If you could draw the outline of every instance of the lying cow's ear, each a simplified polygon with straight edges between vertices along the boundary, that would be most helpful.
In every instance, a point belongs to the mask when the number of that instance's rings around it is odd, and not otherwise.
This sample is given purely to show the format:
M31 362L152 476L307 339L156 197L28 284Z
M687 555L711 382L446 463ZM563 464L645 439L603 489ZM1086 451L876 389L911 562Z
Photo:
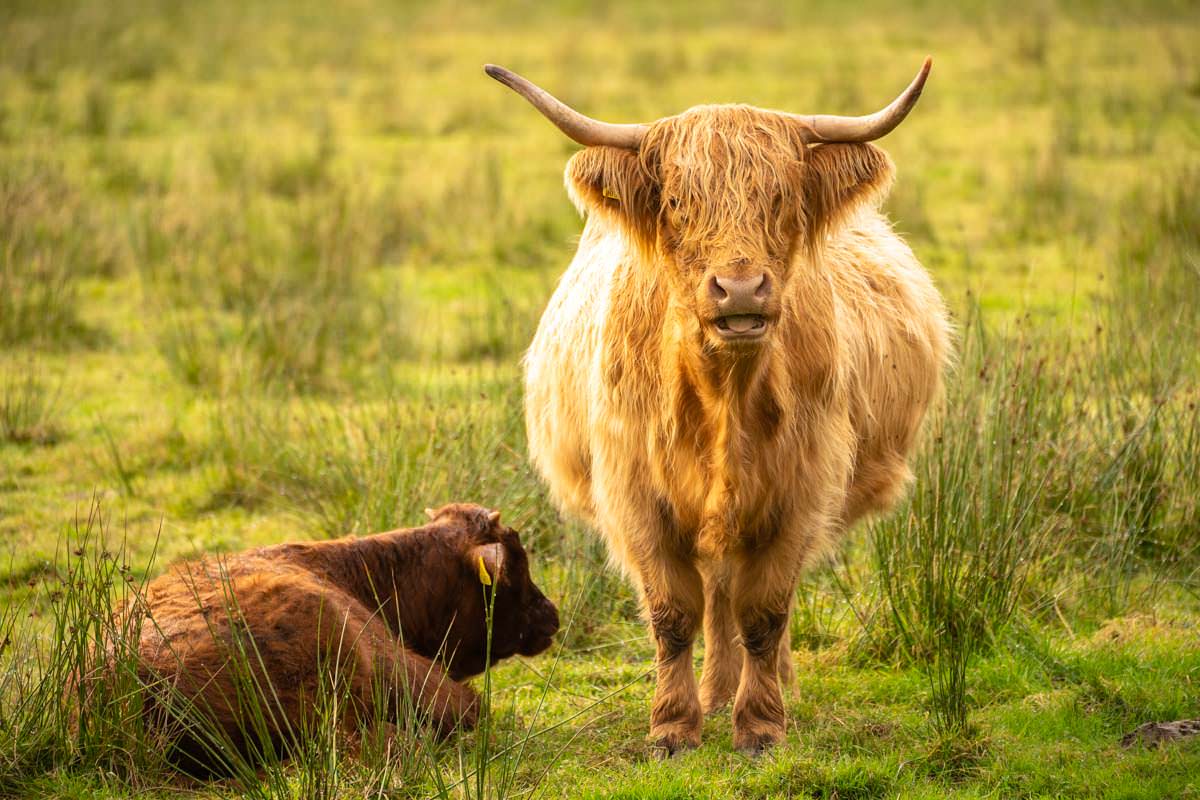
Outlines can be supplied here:
M637 153L629 150L598 145L579 151L569 161L566 170L566 183L572 200L581 213L607 215L626 227L644 243L653 243L655 237L660 195L658 183Z
M499 582L500 575L503 568L505 552L502 543L496 542L472 547L468 552L468 560L471 570L478 575L480 582L487 586Z
M884 151L868 143L822 144L808 148L804 178L804 201L805 227L811 241L815 241L831 229L835 229L850 215L863 205L876 205L881 202L893 179L894 167L891 160Z

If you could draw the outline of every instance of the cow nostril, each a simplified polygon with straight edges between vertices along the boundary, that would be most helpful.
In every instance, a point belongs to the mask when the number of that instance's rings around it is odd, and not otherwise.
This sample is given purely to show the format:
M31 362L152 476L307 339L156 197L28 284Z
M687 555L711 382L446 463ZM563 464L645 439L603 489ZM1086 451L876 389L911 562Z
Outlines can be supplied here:
M759 314L771 291L770 279L764 272L752 277L742 278L714 276L708 280L709 294L722 314Z

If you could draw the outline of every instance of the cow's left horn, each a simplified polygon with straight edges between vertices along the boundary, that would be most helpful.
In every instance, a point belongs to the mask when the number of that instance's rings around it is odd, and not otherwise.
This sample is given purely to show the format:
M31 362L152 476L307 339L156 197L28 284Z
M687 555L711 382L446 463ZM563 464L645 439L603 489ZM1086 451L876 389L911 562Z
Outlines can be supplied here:
M489 64L483 68L488 75L517 92L574 141L585 146L603 145L634 150L638 149L649 126L638 124L617 124L601 122L579 113L528 80L502 67Z
M827 115L788 115L803 124L806 142L814 143L855 142L869 142L883 137L899 125L915 105L921 94L931 67L932 59L927 57L917 75L904 92L885 108L873 114L858 117Z

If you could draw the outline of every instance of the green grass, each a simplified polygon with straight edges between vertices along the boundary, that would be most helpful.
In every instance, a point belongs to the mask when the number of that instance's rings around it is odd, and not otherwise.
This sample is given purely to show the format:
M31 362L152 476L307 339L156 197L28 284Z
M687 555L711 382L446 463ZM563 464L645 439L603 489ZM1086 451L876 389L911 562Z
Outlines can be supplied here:
M124 0L109 4L15 2L0 10L0 674L0 794L57 797L155 796L520 797L1200 797L1200 742L1123 751L1119 737L1143 721L1200 716L1200 355L1200 57L1200 15L1188 4L1035 3L871 7L690 4L461 4L169 3ZM629 587L608 569L598 537L558 517L525 460L518 361L582 225L560 185L571 143L479 68L489 60L520 71L589 114L616 121L649 120L703 102L747 102L801 112L864 113L891 98L928 52L935 60L930 85L910 121L883 142L900 172L886 209L942 288L963 332L944 412L931 422L912 497L892 516L853 532L837 557L805 578L790 631L799 666L786 743L757 761L731 753L728 714L706 719L704 747L662 764L645 741L653 654ZM163 768L136 722L137 692L125 684L78 713L58 687L97 636L117 585L147 579L176 557L419 523L423 508L458 498L500 507L531 551L536 577L570 622L549 655L502 664L488 676L491 713L484 729L436 747L414 733L406 747L349 756L335 737L314 735L300 757L231 783L182 787Z

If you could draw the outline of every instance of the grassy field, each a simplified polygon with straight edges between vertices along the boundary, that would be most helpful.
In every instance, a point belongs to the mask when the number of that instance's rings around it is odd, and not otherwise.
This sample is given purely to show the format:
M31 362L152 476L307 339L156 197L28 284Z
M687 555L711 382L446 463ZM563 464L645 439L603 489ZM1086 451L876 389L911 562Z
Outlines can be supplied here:
M490 797L703 798L1200 797L1200 741L1122 749L1120 737L1142 722L1200 716L1200 41L1196 4L1051 3L875 6L682 3L347 3L16 2L0 7L0 796ZM790 631L798 665L786 744L754 761L731 753L728 714L707 719L702 749L662 763L645 742L653 655L630 590L610 571L594 536L558 517L525 460L518 361L582 225L561 188L561 170L574 147L518 98L481 74L484 61L517 69L585 112L612 121L651 120L702 102L743 102L801 112L866 113L896 95L927 53L935 57L930 85L911 119L882 143L900 170L887 210L943 290L961 328L960 361L918 464L914 494L893 516L853 532L839 556L806 577ZM336 741L241 781L196 786L172 779L121 702L86 710L80 727L59 688L113 594L186 555L419 523L422 508L461 498L501 508L531 551L536 579L561 608L565 630L549 655L504 663L489 676L491 712L483 729L448 743L349 758Z

